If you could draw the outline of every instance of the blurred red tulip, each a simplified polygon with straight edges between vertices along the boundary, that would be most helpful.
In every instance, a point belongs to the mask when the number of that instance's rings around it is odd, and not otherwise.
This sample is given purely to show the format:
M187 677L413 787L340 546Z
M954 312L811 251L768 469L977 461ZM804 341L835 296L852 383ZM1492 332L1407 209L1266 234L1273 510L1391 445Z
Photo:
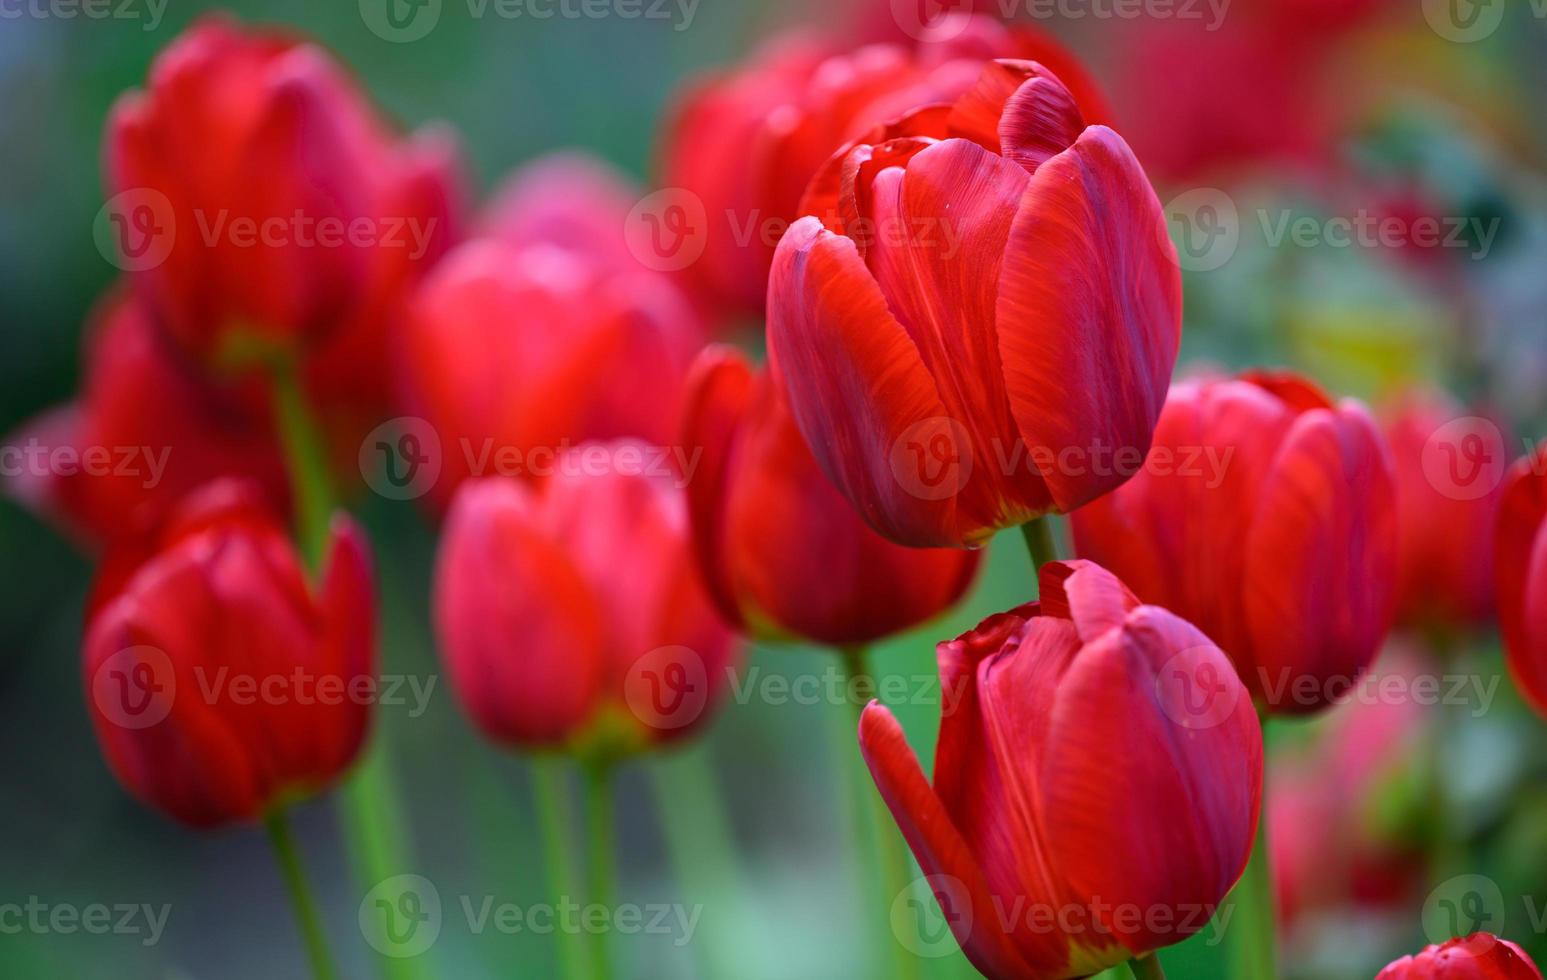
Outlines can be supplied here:
M689 383L682 442L685 452L696 459L696 471L687 488L700 570L723 613L743 630L766 638L801 638L835 646L867 644L936 616L960 599L978 566L978 554L957 549L913 550L889 542L873 531L825 478L791 418L782 395L765 371L754 374L743 357L729 349L713 349L700 356Z
M81 391L75 401L45 414L5 440L18 457L7 471L7 491L59 525L86 546L93 547L154 527L189 491L220 475L242 476L256 481L276 507L289 499L285 476L264 393L253 385L216 385L190 366L155 328L139 302L119 289L97 306L86 333Z
M1222 653L1195 628L1163 609L1142 605L1112 574L1089 562L1048 563L1041 572L1042 601L991 617L966 635L938 647L943 691L958 702L943 713L932 789L890 711L874 702L862 714L859 740L878 787L927 875L961 946L975 966L989 978L1079 978L1177 941L1202 928L1246 866L1256 829L1263 768L1261 732L1249 700ZM1209 684L1201 712L1190 680Z
M1505 484L1496 534L1497 563L1496 576L1499 616L1509 668L1517 687L1540 714L1547 718L1547 445L1515 464Z
M109 766L134 796L188 824L211 825L259 818L270 808L327 787L354 760L367 732L375 673L374 590L367 543L348 519L338 518L315 592L284 532L252 486L230 480L212 483L190 495L153 537L109 558L97 582L83 650L89 710Z
M1028 27L1007 28L988 18L951 16L933 26L918 45L874 44L841 54L831 43L802 35L784 35L767 44L743 66L699 81L683 95L664 140L661 185L690 193L703 208L708 225L700 239L705 250L692 269L697 280L717 302L751 315L763 311L774 250L783 231L804 212L800 206L806 184L834 152L872 127L921 105L953 101L972 87L983 61L1004 56L1038 61L1063 77L1093 121L1105 114L1105 103L1081 65L1050 36Z
M113 228L122 262L160 325L198 359L224 367L243 367L289 357L357 329L379 337L391 296L446 249L452 237L454 189L446 140L438 134L398 140L339 66L316 46L280 33L244 29L223 18L200 20L156 58L146 91L129 93L114 107L106 133L105 164Z
M666 446L678 425L682 383L705 334L699 315L668 277L640 265L621 245L625 211L612 210L630 197L626 185L599 166L583 168L549 160L509 184L485 236L458 247L425 279L409 306L398 366L404 404L436 430L444 462L433 499L443 506L463 479L488 474L540 478L565 449L586 441L631 437ZM515 208L530 201L535 209Z
M1407 956L1390 964L1378 974L1376 980L1541 980L1542 974L1523 950L1513 943L1486 933L1477 933L1464 938L1454 938L1442 944L1431 945L1415 956Z
M1039 64L998 60L955 104L931 106L871 132L826 165L807 191L802 217L780 243L770 281L768 335L771 361L787 385L793 413L824 470L874 527L895 541L917 546L979 544L996 531L1051 512L1066 512L1120 485L1143 460L1171 375L1182 329L1180 273L1153 190L1121 137L1103 126L1086 126L1068 90Z
M1155 446L1141 473L1111 495L1075 512L1072 520L1077 553L1112 568L1146 600L1169 608L1201 627L1231 658L1254 697L1271 713L1292 714L1318 711L1347 690L1369 666L1389 628L1394 610L1397 541L1395 479L1388 449L1364 407L1351 399L1335 404L1311 382L1291 374L1255 374L1236 379L1183 384L1173 388L1155 432Z
M613 755L679 737L706 719L723 684L735 650L732 635L717 616L693 568L685 504L672 478L625 471L623 460L645 448L633 443L589 444L567 453L556 474L535 488L514 480L494 478L467 482L458 493L445 524L435 571L434 612L440 647L455 690L474 723L495 742L526 747L564 747Z
M1486 625L1493 617L1493 535L1507 460L1506 436L1494 421L1464 412L1449 396L1440 391L1412 392L1388 409L1383 427L1392 452L1397 480L1399 543L1398 618L1404 625L1458 630Z

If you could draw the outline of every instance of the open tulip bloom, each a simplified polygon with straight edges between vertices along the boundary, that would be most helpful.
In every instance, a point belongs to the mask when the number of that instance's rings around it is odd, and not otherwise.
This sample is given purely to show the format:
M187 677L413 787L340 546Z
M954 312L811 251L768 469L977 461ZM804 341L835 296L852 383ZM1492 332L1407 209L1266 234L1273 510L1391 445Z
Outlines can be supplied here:
M1052 980L1084 976L1182 940L1203 928L1247 864L1257 826L1263 768L1261 732L1249 699L1223 654L1199 630L1162 608L1143 605L1111 573L1087 561L1044 565L1041 601L990 618L962 637L939 645L940 681L957 706L941 718L934 785L928 784L891 711L874 702L862 714L859 739L870 769L968 958L992 980ZM1194 701L1193 680L1213 685L1204 703Z
M1384 968L1375 980L1541 980L1542 974L1527 954L1516 944L1486 933L1476 933L1466 937L1458 937L1441 944L1431 945L1415 956L1406 956Z

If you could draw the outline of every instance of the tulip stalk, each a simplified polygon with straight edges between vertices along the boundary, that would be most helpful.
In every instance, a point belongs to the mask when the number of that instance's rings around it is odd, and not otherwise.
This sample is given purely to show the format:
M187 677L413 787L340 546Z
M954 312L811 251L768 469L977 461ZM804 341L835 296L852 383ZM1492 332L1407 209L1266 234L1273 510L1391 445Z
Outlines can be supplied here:
M1020 525L1033 566L1034 573L1047 563L1058 560L1058 551L1052 531L1050 518L1040 517Z
M1234 968L1231 975L1246 980L1276 980L1276 923L1268 849L1268 832L1266 820L1267 802L1264 798L1255 841L1246 870L1232 893L1239 921L1233 946Z
M322 431L311 411L293 365L278 364L271 373L276 420L291 486L299 547L313 574L318 572L328 546L331 521L336 502ZM355 772L338 792L345 839L358 884L365 890L407 869L406 829L380 731L364 749ZM407 980L424 975L416 960L379 956L381 973L396 980Z
M1165 974L1157 955L1151 954L1146 956L1138 957L1130 961L1128 966L1136 980L1165 980Z
M586 899L589 904L612 908L616 874L614 855L612 768L606 761L586 765L584 772L585 817L588 845L588 892ZM606 980L612 975L609 936L606 929L599 929L591 933L592 973L593 980Z
M311 893L287 818L282 810L276 808L265 817L264 824L274 848L277 860L289 892L298 926L301 932L314 977L318 980L336 980L338 975L334 968L316 904Z
M549 884L556 904L577 894L574 855L566 828L573 825L566 793L564 763L560 758L539 756L533 759L533 791ZM586 975L585 964L586 952L576 937L564 936L558 945L559 974L566 980L580 980Z

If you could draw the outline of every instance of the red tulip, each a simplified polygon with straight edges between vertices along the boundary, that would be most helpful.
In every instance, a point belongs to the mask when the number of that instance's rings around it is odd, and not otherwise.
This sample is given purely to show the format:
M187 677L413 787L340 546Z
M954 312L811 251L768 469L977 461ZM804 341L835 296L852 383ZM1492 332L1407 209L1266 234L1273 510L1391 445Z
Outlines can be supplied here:
M866 135L831 161L809 186L804 212L779 245L770 283L768 335L771 359L786 382L794 415L824 470L874 527L896 542L920 546L978 544L997 530L1052 512L1066 512L1120 485L1140 464L1168 385L1180 338L1181 279L1153 191L1123 140L1105 126L1086 126L1067 88L1037 63L997 61L955 105L927 107Z
M280 506L288 499L286 479L264 394L250 385L216 385L190 368L154 327L140 302L117 290L94 311L86 335L81 392L75 401L45 414L5 440L15 458L3 459L8 491L59 524L86 545L97 546L154 527L189 491L221 475L243 476L259 483L269 500Z
M461 245L424 281L409 307L399 363L405 404L436 430L444 459L434 498L443 505L462 481L479 475L542 477L565 448L587 441L630 437L669 444L677 427L681 387L691 360L702 343L703 326L689 302L666 276L643 267L620 247L625 213L607 214L605 202L625 199L624 185L611 185L599 169L591 177L546 165L505 191L501 222L486 237ZM512 201L544 201L542 214L512 212ZM619 233L616 241L604 231L608 223Z
M1496 536L1498 612L1508 665L1517 687L1538 712L1547 718L1547 446L1514 464L1502 495Z
M859 740L875 781L942 903L942 910L971 962L987 977L1023 980L1081 977L1177 941L1202 928L1246 866L1256 829L1263 766L1261 732L1250 703L1224 655L1195 628L1163 609L1142 605L1112 574L1089 562L1048 563L1041 572L1042 601L991 617L966 635L938 646L942 688L960 701L942 716L933 787L928 784L891 711L874 702L862 714Z
M718 618L693 569L685 506L673 478L626 470L625 455L644 449L636 443L589 444L567 453L556 474L535 488L510 479L468 481L458 492L445 525L435 571L434 608L438 640L454 688L475 725L497 742L530 747L566 747L613 755L681 736L703 720L724 683L734 650L731 635Z
M1504 433L1494 421L1466 413L1444 393L1413 392L1389 411L1383 428L1394 458L1398 495L1399 556L1398 617L1406 625L1461 628L1484 625L1493 617L1493 537L1503 476L1508 464Z
M188 824L207 825L254 820L270 808L325 788L352 762L364 740L370 717L369 694L375 684L374 599L367 544L351 523L338 518L322 573L314 590L284 532L251 486L222 480L192 494L151 540L109 557L97 583L83 652L89 709L108 764L132 794Z
M869 528L822 474L793 421L782 396L765 371L755 374L742 357L726 348L701 354L692 376L686 401L683 448L698 464L688 495L700 570L724 615L743 630L767 637L798 637L837 647L869 643L933 617L954 604L968 586L978 565L978 555L957 549L921 550L894 545Z
M379 333L386 299L443 251L452 236L448 152L440 135L398 140L342 70L317 46L276 33L245 30L224 19L205 19L179 37L154 62L147 90L120 99L107 125L105 166L109 195L120 195L110 213L124 264L159 323L188 351L218 366L241 366L295 354L355 328Z
M1336 404L1310 382L1290 374L1257 374L1235 379L1183 384L1173 389L1156 428L1155 446L1141 473L1114 493L1073 514L1076 552L1113 569L1147 601L1166 606L1199 626L1230 656L1251 693L1269 712L1291 714L1319 710L1346 692L1370 664L1390 625L1394 606L1397 540L1395 479L1388 451L1363 405L1349 399Z
M1428 946L1416 956L1406 956L1390 964L1378 974L1376 980L1541 980L1542 974L1523 950L1512 942L1484 933L1477 933L1464 938L1454 938L1442 944Z
M708 225L700 239L705 249L692 271L715 300L749 314L763 310L770 266L780 234L804 211L799 207L806 184L836 150L873 126L919 105L953 100L971 88L983 60L999 57L1025 58L1047 64L1069 83L1087 111L1100 115L1105 106L1092 81L1071 55L1044 33L1027 28L1007 29L987 17L950 18L937 25L917 47L876 43L842 55L829 45L804 36L784 36L764 46L745 66L699 81L682 98L665 140L661 184L691 193L702 204Z

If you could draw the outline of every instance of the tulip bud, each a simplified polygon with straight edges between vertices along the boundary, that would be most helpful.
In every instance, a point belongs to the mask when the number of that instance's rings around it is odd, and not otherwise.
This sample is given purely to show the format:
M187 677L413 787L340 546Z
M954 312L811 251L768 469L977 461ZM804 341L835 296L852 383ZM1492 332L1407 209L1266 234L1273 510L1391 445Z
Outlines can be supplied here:
M1547 718L1547 447L1515 463L1503 490L1496 534L1496 580L1499 618L1509 669L1519 690L1541 715Z
M283 530L250 486L227 480L210 484L190 496L155 535L110 554L95 585L84 650L84 673L90 712L109 767L134 796L186 823L203 826L258 819L271 808L328 787L356 757L371 718L367 694L375 681L374 594L366 542L350 521L338 518L315 592Z
M1263 772L1262 735L1249 699L1223 654L1194 627L1161 608L1142 605L1112 574L1087 561L1044 565L1041 601L991 617L967 634L938 646L942 687L955 707L942 713L933 788L925 778L891 711L873 702L860 718L860 744L877 785L934 890L961 947L980 972L994 980L1050 980L1085 976L1183 939L1203 927L1246 866L1255 835Z
M766 638L797 637L832 646L866 644L936 616L959 600L977 570L978 554L957 549L910 549L888 542L868 526L822 474L793 421L781 393L765 371L755 374L740 355L728 349L711 349L700 356L689 383L683 441L685 453L697 459L696 473L687 488L700 571L723 614L741 629Z
M642 445L591 443L566 453L553 476L534 487L501 477L468 481L458 492L447 517L435 569L434 610L438 641L454 688L471 720L492 740L512 746L562 748L612 757L685 735L708 716L734 654L733 640L711 605L693 569L684 503L672 478L631 471L623 460Z
M1114 493L1074 513L1072 521L1077 552L1114 570L1145 600L1165 606L1199 626L1229 655L1252 695L1271 713L1293 714L1317 711L1346 694L1371 663L1389 627L1394 605L1397 542L1395 481L1389 453L1363 405L1348 399L1336 405L1309 381L1285 374L1183 384L1173 389L1157 426L1154 446L1141 473Z
M872 525L897 542L916 546L977 545L997 531L1052 512L1066 512L1120 485L1139 467L1169 383L1182 330L1180 274L1154 192L1124 141L1106 126L1087 125L1076 99L1060 80L1034 61L988 62L972 87L949 105L930 105L867 133L829 161L808 187L800 218L779 243L770 279L768 335L771 362L786 384L793 414L823 469Z
M1493 540L1503 476L1508 464L1505 433L1495 421L1462 411L1457 403L1441 391L1412 392L1388 409L1383 427L1394 460L1397 485L1399 539L1398 620L1404 625L1437 629L1461 629L1488 624L1494 612Z
M364 320L368 331L380 333L381 301L406 276L435 259L450 239L450 183L446 155L433 139L397 140L348 76L317 46L276 33L244 30L226 19L203 20L176 39L155 61L146 91L127 94L114 108L106 130L105 168L115 240L137 288L163 328L199 360L221 367L241 367L294 356Z
M1406 956L1388 965L1377 975L1376 980L1541 980L1542 974L1523 950L1513 943L1486 933L1477 933L1463 938L1458 937L1441 944L1428 946L1416 956Z
M845 53L805 35L778 36L739 68L701 79L684 93L670 123L664 145L661 185L692 195L702 205L707 227L692 229L705 251L691 268L695 279L716 302L745 313L760 313L766 300L769 269L780 234L801 214L800 201L808 181L844 143L873 126L919 105L952 101L970 88L982 63L995 57L1022 58L1048 64L1072 85L1083 106L1099 116L1105 105L1079 63L1048 34L1025 27L1010 29L987 17L953 18L947 30L926 33L919 45L873 44Z

